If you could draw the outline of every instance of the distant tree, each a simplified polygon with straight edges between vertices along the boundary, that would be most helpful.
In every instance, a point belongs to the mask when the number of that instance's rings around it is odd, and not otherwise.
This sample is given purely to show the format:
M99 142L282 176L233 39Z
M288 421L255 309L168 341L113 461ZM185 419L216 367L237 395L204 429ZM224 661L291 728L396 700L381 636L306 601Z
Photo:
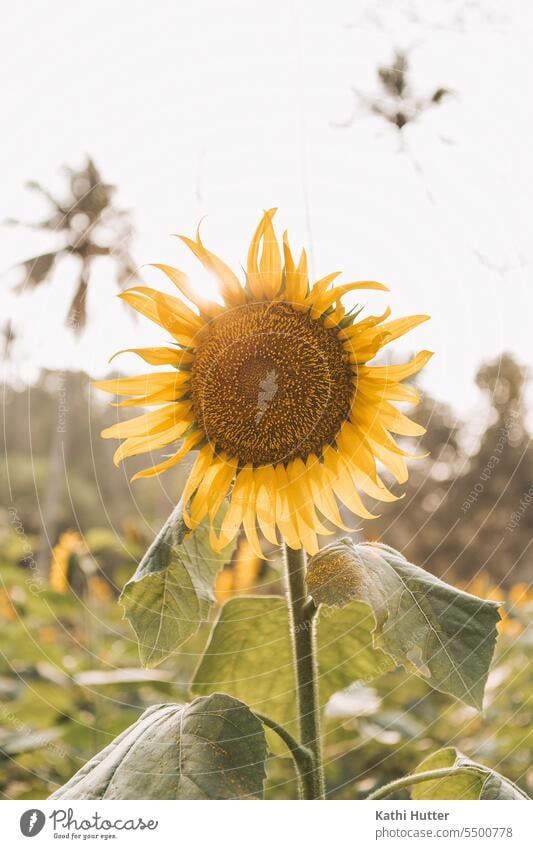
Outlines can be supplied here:
M482 364L475 381L485 393L491 408L491 423L481 437L478 450L470 456L462 446L463 422L457 422L449 408L426 395L415 415L416 420L427 426L427 433L420 441L420 448L428 452L428 458L411 464L409 481L401 489L406 493L403 499L378 510L383 515L377 521L366 523L365 533L372 538L380 537L404 552L407 557L449 580L469 581L478 574L487 574L494 583L509 586L518 581L526 581L531 573L533 526L533 450L527 429L524 396L526 370L509 354L503 354L495 362Z
M20 263L25 275L17 290L34 289L50 279L58 262L73 255L78 261L78 272L75 290L65 318L65 324L78 335L87 323L87 297L93 262L98 257L110 257L117 267L117 283L122 289L135 270L130 252L131 226L129 213L116 207L113 201L115 187L104 181L92 159L88 157L85 165L81 169L63 168L68 183L64 198L60 199L39 183L32 181L27 186L46 200L50 207L49 216L37 222L24 222L10 218L6 223L50 232L59 237L59 245L52 251L32 257ZM49 561L49 550L55 541L62 488L63 460L68 451L71 432L56 427L50 440L48 468L42 501L42 531L37 562L42 572L46 571ZM72 379L68 372L63 376L65 397L72 397Z
M377 71L379 90L375 96L362 93L357 87L351 86L355 102L355 107L350 118L340 126L348 127L352 125L357 113L357 107L361 106L368 111L381 117L400 131L407 125L416 121L427 110L438 105L448 96L452 94L451 90L444 87L439 87L426 96L417 95L414 90L409 72L408 54L402 50L396 50L390 64L378 66Z
M76 288L67 312L66 323L78 333L85 327L87 317L86 304L92 263L96 257L110 257L116 264L118 285L122 288L136 269L130 253L131 227L129 213L115 207L113 200L115 186L105 183L90 156L83 168L75 169L66 166L62 169L67 179L68 187L64 199L59 199L39 183L33 181L28 183L28 187L44 197L51 207L49 216L38 222L23 222L16 219L8 219L5 223L24 226L51 232L60 237L60 244L55 250L29 258L20 264L26 274L17 289L35 288L50 279L58 262L68 256L75 256L80 262Z

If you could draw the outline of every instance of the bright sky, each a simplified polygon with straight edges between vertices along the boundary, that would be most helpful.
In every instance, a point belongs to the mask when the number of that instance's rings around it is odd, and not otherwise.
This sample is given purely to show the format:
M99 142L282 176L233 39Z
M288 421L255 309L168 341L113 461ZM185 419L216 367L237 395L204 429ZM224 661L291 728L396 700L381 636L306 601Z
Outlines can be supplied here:
M164 1L117 3L58 0L52 5L30 0L11 6L0 31L1 100L0 216L38 217L45 210L23 184L32 178L60 191L62 163L78 165L89 152L106 179L118 186L117 203L132 210L136 229L134 256L139 265L156 261L177 264L207 288L212 285L170 233L192 233L202 215L204 241L237 268L245 261L248 241L263 208L279 206L278 221L297 244L310 244L316 276L342 269L346 280L374 278L388 283L393 294L368 293L369 309L381 313L388 302L396 315L425 311L434 317L394 350L398 354L427 347L437 352L421 382L464 414L480 403L472 381L479 362L510 349L522 362L531 362L533 249L532 230L533 163L532 149L533 7L519 0L502 3L438 0L379 2L208 0L192 3ZM143 320L132 324L114 295L113 266L104 260L94 270L89 330L77 344L61 326L74 286L72 266L67 262L51 284L29 298L6 295L8 277L1 282L2 314L11 314L26 331L16 350L18 374L31 379L37 366L86 368L95 377L105 373L107 359L117 348L161 342L160 331ZM351 129L334 127L353 111L352 84L370 95L377 93L376 65L389 62L396 47L410 49L413 82L422 98L442 85L456 93L405 133L406 154L395 129L360 109ZM1 269L55 246L54 236L0 227ZM144 280L166 287L158 271L142 269ZM134 356L126 355L120 363L126 371L139 368Z

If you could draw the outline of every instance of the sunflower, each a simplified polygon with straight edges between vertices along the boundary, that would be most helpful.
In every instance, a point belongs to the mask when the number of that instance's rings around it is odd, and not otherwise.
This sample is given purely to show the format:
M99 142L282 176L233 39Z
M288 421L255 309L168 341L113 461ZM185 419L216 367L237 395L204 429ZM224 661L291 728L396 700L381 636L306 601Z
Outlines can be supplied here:
M57 543L52 550L52 554L49 577L49 582L52 589L59 593L66 593L69 587L71 571L75 559L83 555L87 554L88 550L80 535L75 531L67 531L62 533Z
M367 365L385 345L429 318L422 314L388 321L391 310L359 319L360 309L346 312L341 298L354 290L389 290L381 283L366 280L331 286L340 273L332 273L309 285L305 250L296 264L285 232L281 250L273 226L274 208L264 213L250 244L244 286L230 268L204 246L198 231L195 239L179 237L219 282L223 306L200 295L184 273L168 265L157 265L184 297L179 298L139 285L118 296L161 327L174 339L168 347L129 349L150 364L171 366L171 370L96 382L98 389L128 397L116 406L157 407L151 411L103 430L102 437L123 439L113 458L116 464L128 457L172 446L170 457L134 475L134 479L157 475L181 461L189 452L198 451L182 495L185 522L192 530L208 517L212 547L218 551L234 539L242 526L253 551L261 552L258 530L274 545L279 545L278 531L289 547L315 553L318 549L317 535L333 533L332 526L346 529L338 506L342 504L359 517L372 518L359 493L384 502L396 499L379 476L376 460L401 484L407 480L406 451L399 447L392 434L416 437L425 431L393 406L392 401L417 403L417 392L401 382L420 370L432 355L426 350L402 365ZM228 496L229 500L221 521L218 515Z

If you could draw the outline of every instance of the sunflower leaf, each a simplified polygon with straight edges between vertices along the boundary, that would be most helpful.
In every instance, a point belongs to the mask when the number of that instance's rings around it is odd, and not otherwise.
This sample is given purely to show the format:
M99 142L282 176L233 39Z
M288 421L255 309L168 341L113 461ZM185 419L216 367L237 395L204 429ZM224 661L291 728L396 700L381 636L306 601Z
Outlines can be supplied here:
M413 786L411 793L413 800L449 800L453 799L468 800L524 800L528 798L520 789L504 776L489 768L469 759L453 747L447 747L430 755L421 762L414 772L416 774L439 769L454 768L453 774L441 778L428 780Z
M215 693L206 698L199 698L188 704L164 704L151 707L135 722L85 765L62 787L49 798L55 799L213 799L262 798L267 751L264 731L261 723L245 704L226 695Z
M255 710L268 715L297 737L295 682L287 605L283 598L271 596L259 597L243 597L232 599L222 607L205 651L194 676L192 690L196 694L204 694L216 689L244 700ZM372 634L377 624L368 606L354 601L342 610L323 610L318 623L318 656L321 706L325 706L331 695L354 681L368 681L393 668L394 663L383 651L372 646Z
M377 544L354 544L350 539L344 539L325 548L310 560L308 570L308 589L316 603L339 609L356 600L363 602L373 611L377 624L374 642L400 665L424 677L433 688L452 695L481 711L484 689L494 650L499 616L497 603L480 599L452 587L424 570L409 563L400 553L389 547Z
M120 597L125 613L137 636L141 661L144 666L155 666L196 632L206 617L214 601L213 583L217 573L231 558L231 547L226 547L221 553L215 554L209 545L207 528L203 526L191 533L183 521L181 504L178 504L145 554L132 578L127 582Z

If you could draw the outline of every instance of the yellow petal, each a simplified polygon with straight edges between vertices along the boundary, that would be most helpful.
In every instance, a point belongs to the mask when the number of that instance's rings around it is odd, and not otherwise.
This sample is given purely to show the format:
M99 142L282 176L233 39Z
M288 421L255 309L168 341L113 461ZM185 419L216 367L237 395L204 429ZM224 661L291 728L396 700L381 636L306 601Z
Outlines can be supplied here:
M257 532L256 521L255 498L255 481L254 472L252 468L249 485L249 493L245 510L243 516L243 527L247 540L253 551L259 558L263 558L263 553Z
M224 454L221 458L224 464L219 471L213 491L209 494L209 516L211 520L214 520L223 502L236 475L238 463L238 458L227 458Z
M275 466L276 488L276 522L283 538L291 548L296 549L301 547L300 541L295 519L289 497L289 483L286 470L282 463Z
M301 458L297 458L287 464L287 472L289 480L292 485L292 491L295 496L295 500L298 504L297 514L303 521L309 529L313 530L322 535L327 535L333 532L321 523L316 514L312 494L307 475L307 469L304 462Z
M263 283L263 290L268 298L273 298L279 291L281 284L281 272L282 268L280 252L278 243L273 226L272 221L275 210L270 210L265 216L263 232L263 238L262 253L259 265L261 275Z
M262 533L269 542L277 546L278 542L276 531L276 489L275 472L272 466L267 466L254 469L257 519Z
M216 457L205 473L191 502L190 509L190 514L193 526L197 526L205 517L209 513L211 519L215 518L226 495L235 473L237 463L236 460L229 464L225 459Z
M163 272L186 298L198 307L203 314L210 316L217 315L221 310L221 306L210 300L205 298L195 290L187 275L175 268L164 264L157 264L151 264Z
M324 297L329 286L342 272L333 272L317 281L312 287L306 298L306 305L311 306L311 314L312 318L317 319L322 314L323 310L318 306Z
M99 381L95 381L92 385L96 388L112 394L141 396L139 395L148 395L156 391L163 390L173 390L189 382L189 376L188 372L171 371L173 372L154 372L130 377L120 378L115 378Z
M150 299L164 310L176 318L192 332L202 330L205 325L205 320L190 308L180 299L173 296L147 286L135 286L122 293L119 297L127 296L129 293L138 294Z
M195 335L189 324L180 319L175 313L170 312L152 299L145 295L131 290L129 290L118 296L143 315L162 327L174 337L179 344L185 347L192 348L196 346Z
M413 421L386 401L380 404L378 414L385 427L392 432L403 436L414 437L422 436L427 431L423 426Z
M317 507L324 517L338 527L352 533L354 529L347 527L343 521L330 484L330 478L328 472L315 455L309 455L306 462L308 478L312 496Z
M398 365L374 366L365 367L360 373L367 377L378 378L382 378L393 381L400 381L415 374L423 368L434 353L427 351L421 351L411 360L407 363Z
M191 402L175 404L169 404L155 411L150 412L126 421L119 422L101 431L101 437L120 439L139 436L145 436L159 432L168 428L179 420L190 411L192 406Z
M368 290L390 291L385 285L374 281L359 281L348 283L334 288L324 293L319 299L314 302L313 308L311 313L313 317L317 317L330 307L333 303L341 298L345 294L351 291L363 289Z
M384 399L409 403L413 405L419 404L420 396L417 390L412 387L401 384L394 381L390 381L360 376L360 370L358 370L358 376L354 383L356 387L356 392L353 403L357 402L358 395L371 404L378 400L380 401Z
M336 327L339 323L344 318L346 311L342 303L343 302L338 302L333 312L327 315L324 319L324 326L329 328Z
M404 317L387 322L380 327L380 330L388 333L389 337L386 344L390 343L421 324L430 319L430 315L421 314Z
M279 257L279 251L271 220L277 209L273 208L264 213L255 231L250 244L247 261L247 279L253 295L258 299L262 298L266 293L270 298L269 291L275 287L275 278L277 263L279 259L279 283L281 283L281 261ZM263 245L261 261L258 265L261 241ZM277 249L277 260L275 255Z
M189 393L190 387L189 382L184 382L181 387L171 386L146 395L142 395L132 398L112 403L112 406L123 408L128 407L142 407L158 405L170 402L181 400Z
M399 447L386 429L381 418L375 409L368 407L355 404L350 415L350 419L363 440L371 437L393 453L407 457L411 455Z
M222 526L217 541L219 547L222 548L235 538L243 522L244 515L250 495L250 485L252 477L252 468L250 464L246 464L237 475L231 496L230 504L222 522Z
M174 466L184 458L205 436L203 432L198 430L188 435L177 452L162 462L152 467L140 471L134 474L130 480L133 482L134 480L156 476Z
M398 483L402 484L406 482L408 478L408 473L406 461L403 457L389 450L380 442L368 436L367 441L376 458L390 471Z
M137 348L123 349L117 352L110 358L109 362L111 362L120 354L130 352L138 355L146 362L152 365L174 365L176 366L189 364L194 361L194 354L176 348L164 347L147 347L145 348Z
M362 501L347 467L341 455L333 448L333 447L329 446L323 451L324 463L330 474L330 481L334 492L338 499L350 509L355 514L363 518L375 518L375 516L367 510Z
M367 443L361 439L360 434L352 424L345 422L337 439L337 447L356 485L365 493L371 497L382 501L389 502L396 501L397 497L387 489L377 473L375 460Z
M140 437L131 437L126 439L119 447L114 454L113 460L116 466L125 458L151 452L160 448L166 446L175 441L190 427L192 420L185 418L170 428L157 434Z
M227 304L234 305L244 303L246 299L245 293L238 279L231 269L218 257L205 248L200 238L199 229L197 232L197 241L192 240L187 237L180 235L178 237L195 255L209 272L215 275L219 283L221 295Z
M185 523L190 529L192 526L188 508L190 499L197 488L212 460L214 450L211 443L208 443L201 448L191 470L183 491L181 499L183 506L183 518Z
M387 307L383 314L376 316L372 315L339 331L339 337L342 339L348 339L375 327L389 317L391 313L390 307Z
M305 302L308 288L307 263L304 250L298 266L296 268L290 249L286 230L283 235L283 246L285 262L285 295L288 302L292 304L302 306Z

